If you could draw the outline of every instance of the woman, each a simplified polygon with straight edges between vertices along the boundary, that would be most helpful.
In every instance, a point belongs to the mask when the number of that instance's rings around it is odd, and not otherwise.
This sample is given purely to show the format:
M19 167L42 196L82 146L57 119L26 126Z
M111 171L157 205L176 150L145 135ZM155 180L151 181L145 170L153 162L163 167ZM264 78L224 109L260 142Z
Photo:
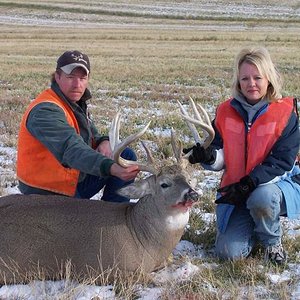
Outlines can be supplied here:
M295 102L293 98L282 98L280 91L281 87L281 78L274 65L268 52L265 48L242 49L237 56L235 62L232 92L233 97L218 106L213 124L216 134L212 143L206 150L197 143L189 158L190 163L201 163L204 168L217 171L224 169L216 204L217 223L216 252L218 257L228 259L246 258L258 241L265 249L265 257L273 263L280 264L286 262L286 254L282 246L280 216L287 216L291 218L296 218L300 216L300 186L296 182L300 169L295 163L296 158L299 148L300 137ZM186 154L192 148L183 150Z

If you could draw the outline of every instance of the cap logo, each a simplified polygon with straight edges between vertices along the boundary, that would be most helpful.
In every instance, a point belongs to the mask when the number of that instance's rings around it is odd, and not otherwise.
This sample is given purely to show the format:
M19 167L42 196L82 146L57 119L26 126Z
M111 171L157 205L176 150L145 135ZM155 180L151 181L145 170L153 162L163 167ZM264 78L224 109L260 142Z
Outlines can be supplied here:
M80 61L85 62L83 63L87 64L87 61L83 59L83 55L81 54L77 55L73 54L70 55L72 56L74 60L79 62Z

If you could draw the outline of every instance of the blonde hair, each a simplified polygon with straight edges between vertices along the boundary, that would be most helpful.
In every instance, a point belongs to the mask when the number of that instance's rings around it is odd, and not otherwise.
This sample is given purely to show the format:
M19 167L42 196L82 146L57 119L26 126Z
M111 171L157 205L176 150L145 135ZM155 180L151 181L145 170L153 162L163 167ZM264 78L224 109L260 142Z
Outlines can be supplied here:
M232 88L232 93L233 97L243 95L241 91L239 80L239 73L241 64L245 62L256 66L260 74L268 79L269 83L265 97L269 102L273 102L278 100L278 99L282 98L281 92L282 84L282 80L281 76L275 66L267 49L263 47L258 47L256 48L245 48L241 50L238 54L235 59L234 68L234 72Z

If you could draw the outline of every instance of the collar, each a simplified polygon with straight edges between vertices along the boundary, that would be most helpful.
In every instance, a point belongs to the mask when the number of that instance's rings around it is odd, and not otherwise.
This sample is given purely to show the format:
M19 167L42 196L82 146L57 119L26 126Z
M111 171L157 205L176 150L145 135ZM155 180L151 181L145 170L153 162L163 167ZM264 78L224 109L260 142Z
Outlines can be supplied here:
M248 124L252 124L258 116L264 112L267 108L269 103L268 102L265 98L262 99L257 103L253 105L249 104L244 97L240 96L236 96L238 97L232 99L231 104L239 113Z

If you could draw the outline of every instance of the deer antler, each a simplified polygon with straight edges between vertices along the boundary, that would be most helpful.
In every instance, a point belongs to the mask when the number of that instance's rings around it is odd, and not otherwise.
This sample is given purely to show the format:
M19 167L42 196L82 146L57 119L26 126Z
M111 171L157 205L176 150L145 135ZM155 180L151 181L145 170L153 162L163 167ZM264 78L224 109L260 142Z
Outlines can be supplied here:
M211 143L214 138L215 134L214 130L211 124L208 114L204 108L199 104L196 105L191 97L190 98L190 103L194 113L195 117L195 118L190 117L185 109L182 104L178 101L178 103L180 107L182 117L184 118L187 124L191 131L193 136L196 143L200 143L206 149ZM195 125L199 125L204 132L204 138L202 141L195 126ZM191 154L189 153L185 155L188 157Z
M182 147L183 149L181 142L176 139L175 136L175 132L172 128L171 133L171 144L172 148L176 161L180 164L182 160Z
M119 138L119 132L121 116L121 112L117 112L112 122L109 132L109 139L112 151L113 151L113 158L117 163L123 167L127 167L131 165L138 165L140 170L155 174L157 173L157 170L149 164L153 164L153 159L149 150L143 142L142 144L146 151L148 164L144 164L134 161L126 160L120 156L122 152L127 146L135 141L141 137L146 131L150 125L151 121L148 122L148 123L141 131L131 135L126 138L121 142Z

